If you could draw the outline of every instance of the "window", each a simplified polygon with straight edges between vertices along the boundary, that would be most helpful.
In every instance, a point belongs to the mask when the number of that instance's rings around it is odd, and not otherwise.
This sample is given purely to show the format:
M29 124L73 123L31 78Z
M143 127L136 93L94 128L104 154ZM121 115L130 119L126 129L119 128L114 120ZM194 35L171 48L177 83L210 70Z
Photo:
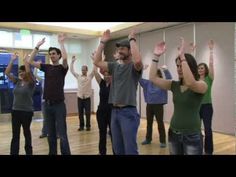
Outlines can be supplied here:
M0 47L12 47L13 45L13 37L12 32L4 31L0 31L0 40L1 38L0 43Z
M32 35L30 34L25 34L18 32L14 32L14 47L17 48L30 48L31 50L32 46Z

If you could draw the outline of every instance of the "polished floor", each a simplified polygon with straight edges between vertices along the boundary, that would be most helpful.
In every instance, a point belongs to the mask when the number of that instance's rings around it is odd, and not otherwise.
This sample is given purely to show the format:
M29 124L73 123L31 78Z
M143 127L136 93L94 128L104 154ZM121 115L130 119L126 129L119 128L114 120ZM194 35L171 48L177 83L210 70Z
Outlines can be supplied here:
M77 116L72 116L67 118L67 124L69 140L72 155L98 155L98 143L99 139L97 122L96 121L96 117L92 114L91 121L91 131L83 131L81 132L77 131L78 127L78 120ZM141 145L141 142L145 139L146 127L146 119L141 119L140 125L138 133L138 145L139 151L141 155L168 155L169 153L168 147L166 148L159 148L159 139L157 131L157 125L158 124L154 123L153 128L153 140L151 144L147 145ZM223 155L236 155L236 139L234 136L217 133L214 133L214 154ZM48 155L48 144L46 138L40 139L39 136L41 132L42 124L42 119L34 119L31 125L32 138L33 146L33 155ZM11 125L10 121L0 121L0 155L8 155L9 153L10 143L12 135L11 130ZM20 154L25 154L24 149L24 139L22 129L21 131L20 150ZM111 147L111 142L108 134L108 143L107 147L108 151L108 154L112 154ZM166 124L166 132L168 129L168 124ZM59 147L59 140L58 143L58 152L60 152Z

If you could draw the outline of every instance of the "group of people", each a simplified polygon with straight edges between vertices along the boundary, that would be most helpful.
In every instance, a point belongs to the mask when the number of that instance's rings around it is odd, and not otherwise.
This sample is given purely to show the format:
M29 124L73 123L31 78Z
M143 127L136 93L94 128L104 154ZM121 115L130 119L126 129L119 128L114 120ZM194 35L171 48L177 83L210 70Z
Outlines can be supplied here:
M143 65L142 57L139 51L136 41L136 35L134 31L130 32L128 39L120 41L116 43L116 53L113 60L106 60L104 56L104 47L111 37L110 31L106 30L101 37L99 45L95 52L91 56L94 66L90 74L86 65L82 66L82 74L76 73L74 69L75 56L72 57L72 61L70 65L70 71L77 80L78 84L77 99L78 103L79 123L78 131L82 131L86 128L89 132L91 128L90 120L91 110L91 83L94 76L100 88L99 94L100 100L96 114L99 131L99 154L103 155L107 154L106 144L107 138L107 128L111 130L112 149L114 155L138 155L137 135L140 122L140 116L137 109L136 96L138 84L140 84L143 89L146 106L147 128L146 137L142 145L152 144L152 132L153 118L155 115L158 125L160 147L164 149L167 145L166 140L166 133L163 119L164 109L164 105L167 104L167 90L170 90L173 94L174 111L172 116L168 133L168 142L170 154L187 154L202 155L204 148L205 154L213 154L213 139L211 126L213 113L211 94L211 89L214 77L214 70L213 55L214 43L211 39L209 43L210 54L209 67L203 62L198 65L193 55L186 53L186 44L183 38L181 38L181 43L178 47L178 55L175 60L179 81L172 80L172 76L166 66L159 67L158 62L167 49L164 41L160 42L154 47L153 56L149 73L149 80L142 78L143 69L147 69L148 65ZM15 155L19 154L19 149L20 127L23 127L25 139L25 146L26 154L30 155L33 154L30 126L33 114L33 106L32 96L35 85L35 78L30 70L30 64L44 72L45 76L43 96L43 113L47 130L47 135L49 147L49 155L57 155L57 136L60 140L61 155L70 155L71 153L67 134L66 113L66 109L64 101L64 87L65 77L69 68L67 61L67 53L65 49L64 44L66 37L63 33L57 36L61 48L50 47L48 52L52 64L44 64L33 60L46 39L39 41L33 50L30 55L26 55L24 59L24 65L20 66L18 78L10 74L13 62L18 58L16 54L12 55L11 60L5 72L9 78L16 85L13 92L14 98L12 113L12 137L10 154ZM201 119L203 120L205 135L205 143L203 146L203 136L201 130ZM85 109L86 121L84 123L84 111ZM58 63L62 57L62 64Z

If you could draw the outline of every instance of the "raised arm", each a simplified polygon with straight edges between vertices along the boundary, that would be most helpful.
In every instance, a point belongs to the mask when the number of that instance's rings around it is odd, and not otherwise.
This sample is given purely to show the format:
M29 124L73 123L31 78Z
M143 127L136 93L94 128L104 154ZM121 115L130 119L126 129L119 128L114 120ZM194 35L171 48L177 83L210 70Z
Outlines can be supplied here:
M74 56L72 56L72 60L70 66L70 70L71 72L75 78L78 78L79 74L74 71L74 62L76 61L76 57Z
M12 66L15 60L18 59L18 55L19 54L15 53L11 55L11 58L9 63L5 71L5 73L12 82L15 83L16 81L15 77L13 77L15 76L11 74Z
M23 60L25 67L26 77L28 78L29 82L34 82L35 80L31 72L30 68L29 59L31 57L27 54L26 53Z
M34 59L39 50L40 47L43 43L44 45L45 39L44 37L42 40L38 42L36 46L33 50L30 55L29 62L29 63L35 67L40 69L41 62L35 62Z
M94 65L93 68L92 72L95 77L96 80L99 85L100 85L102 79L99 73L98 74L98 70L97 66ZM96 52L93 52L91 56L90 56L92 60L93 61L94 61L95 55Z
M63 60L62 64L64 68L68 68L67 55L67 54L64 44L66 37L66 35L64 34L59 34L58 37L58 42L59 42L62 55L62 60Z
M110 30L106 30L103 34L100 41L99 45L96 51L96 53L94 59L94 65L95 65L100 68L104 70L104 71L108 71L108 63L102 60L102 53L104 49L106 43L110 38Z
M157 75L158 65L159 59L160 57L166 50L165 42L163 41L157 44L156 45L154 49L154 59L152 59L152 62L149 74L149 80L155 84L157 86L161 88L166 90L170 90L171 89L171 85L172 81L161 78Z
M136 41L135 32L136 31L132 30L129 35L128 37L130 42L130 46L132 57L134 61L134 66L137 71L141 71L143 67L142 58L139 51Z
M208 44L210 52L209 61L209 76L213 81L214 79L214 58L213 53L214 45L214 41L212 40L210 40Z
M182 67L183 77L185 81L186 86L188 87L195 92L204 94L206 92L207 88L207 84L203 81L197 81L194 77L186 60L184 52L185 50L185 43L184 38L181 37L181 48L180 46L179 54L181 62Z

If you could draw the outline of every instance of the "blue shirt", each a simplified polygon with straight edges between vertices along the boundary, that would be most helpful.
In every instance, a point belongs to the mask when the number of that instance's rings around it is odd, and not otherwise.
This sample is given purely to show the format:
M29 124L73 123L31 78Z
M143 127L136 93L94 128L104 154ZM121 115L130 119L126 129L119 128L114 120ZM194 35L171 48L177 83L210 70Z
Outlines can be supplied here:
M167 94L167 90L161 89L153 84L151 81L141 78L139 81L140 84L143 89L145 101L148 104L167 104L167 100L168 96ZM163 70L166 79L172 79L172 77L170 73L166 68L165 70Z

